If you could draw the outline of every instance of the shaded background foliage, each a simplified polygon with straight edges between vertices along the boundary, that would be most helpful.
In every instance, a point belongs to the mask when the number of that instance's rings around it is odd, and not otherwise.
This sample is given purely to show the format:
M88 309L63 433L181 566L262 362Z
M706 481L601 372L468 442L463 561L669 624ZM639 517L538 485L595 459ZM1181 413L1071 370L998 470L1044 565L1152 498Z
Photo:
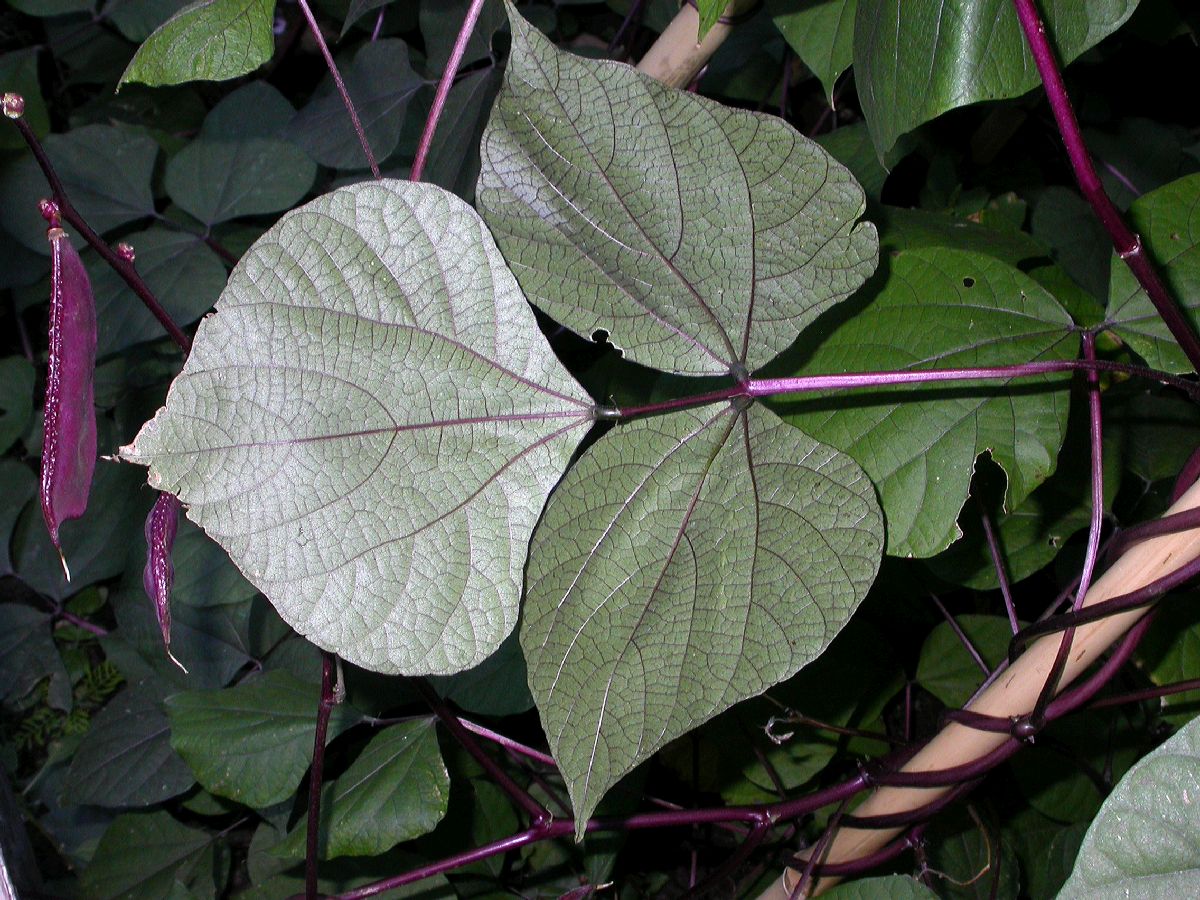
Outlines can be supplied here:
M165 659L153 611L141 590L142 524L153 498L139 470L100 462L88 514L62 531L74 580L64 583L35 503L49 254L36 202L48 189L14 130L0 128L0 498L0 758L30 832L47 893L93 897L280 896L301 889L306 785L321 668L318 650L295 634L200 529L182 521L176 546L173 650L190 668L186 676ZM1085 327L1120 314L1135 288L1074 188L1043 98L1026 75L998 88L983 77L903 91L917 41L894 46L862 25L887 21L887 2L773 0L740 26L697 83L699 92L735 106L777 112L844 162L863 185L884 253L880 270L853 304L903 310L902 285L930 281L936 290L972 291L950 266L967 260L973 279L1039 286ZM212 307L232 263L284 212L304 200L368 177L360 148L296 5L261 3L275 36L259 69L232 81L114 88L140 42L185 3L9 0L0 10L0 87L25 94L28 116L80 210L106 238L134 244L140 271L177 321L190 326ZM872 474L891 524L883 570L857 615L817 663L672 743L620 782L597 812L626 814L652 798L684 806L764 802L833 782L894 742L928 734L943 707L961 704L980 682L980 669L929 596L948 609L986 662L1002 659L1011 635L979 524L983 509L999 529L1022 616L1030 618L1077 572L1088 518L1087 418L1060 401L1050 419L1067 423L1064 450L1023 483L1004 447L969 434L930 456L973 494L952 532L905 535L896 513L933 500L885 469ZM329 726L321 889L344 890L515 832L523 815L433 719L409 682L345 667L346 697ZM1112 786L1135 761L1195 714L1193 693L1059 722L974 794L969 805L936 818L918 853L895 864L942 895L1051 896L1067 878L1086 830ZM1194 304L1195 196L1200 159L1200 113L1165 87L1195 80L1197 14L1167 0L1097 3L1116 30L1068 69L1068 83L1108 190L1153 246L1181 244L1168 278ZM433 90L467 3L317 2L317 7L385 175L406 177ZM551 895L612 881L623 896L677 895L732 851L737 835L702 827L539 843L430 880L421 896ZM1115 378L1105 379L1106 515L1111 526L1158 515L1195 441L1196 408L1165 388ZM100 318L96 396L101 448L125 445L157 407L182 361L152 319L91 250L84 250ZM482 135L511 41L502 7L488 4L449 101L425 177L472 201ZM583 55L637 59L675 12L670 2L643 3L632 27L610 48L629 3L524 3L521 13L557 43ZM433 682L465 714L535 746L543 743L515 637L477 670ZM558 353L593 395L628 405L679 393L679 384L542 321ZM1187 593L1167 606L1114 691L1197 677L1200 619ZM1133 309L1126 329L1099 337L1106 357L1187 371L1163 333ZM779 401L774 407L792 422L829 423L848 448L873 440L872 409ZM799 836L781 830L720 888L749 895L776 876ZM799 346L780 364L790 373L841 369L854 335L843 330L813 353ZM557 814L566 790L553 770L513 761L512 775ZM1027 68L1011 35L994 77ZM1059 49L1070 58L1095 41L1063 35ZM865 887L863 896L898 896L906 881ZM772 726L774 742L763 727L790 708L808 718ZM905 448L892 437L886 449L924 460L929 447ZM818 835L824 816L796 824L802 839ZM1073 3L1046 3L1049 22ZM972 4L940 4L950 20ZM936 113L1003 94L1006 100ZM1048 349L1017 347L1019 361Z

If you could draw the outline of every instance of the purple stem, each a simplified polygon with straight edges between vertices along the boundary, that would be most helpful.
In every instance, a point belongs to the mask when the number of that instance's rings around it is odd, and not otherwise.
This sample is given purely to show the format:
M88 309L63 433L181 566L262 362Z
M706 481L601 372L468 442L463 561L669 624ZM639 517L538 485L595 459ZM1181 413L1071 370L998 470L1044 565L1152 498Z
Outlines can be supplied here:
M320 810L324 755L328 724L335 701L332 679L333 667L333 655L323 650L320 696L317 714L312 763L310 772L305 865L305 900L314 900L317 896Z
M954 617L948 611L937 596L930 594L931 598L946 621L968 653L974 660L986 677L990 671L989 666Z
M1114 555L1119 555L1125 551L1128 546L1153 537L1200 528L1200 508L1193 508L1134 526L1124 531L1111 542L1107 552Z
M1174 503L1193 485L1200 476L1200 445L1193 452L1185 464L1178 476L1169 502Z
M989 513L980 500L979 503L980 517L984 535L997 577L999 586L1013 633L1015 634L1020 628L1007 571L999 541Z
M1200 574L1200 557L1136 590L1087 607L1078 611L1050 617L1024 629L1014 637L1009 650L1010 658L1016 654L1033 639L1043 634L1052 633L1070 626L1078 626L1099 620L1120 612L1126 612L1148 605L1164 593L1185 583Z
M23 117L12 120L24 139L45 177L58 206L61 217L72 225L80 235L128 285L160 323L175 342L186 354L190 351L191 341L171 318L138 273L132 263L118 254L94 231L73 206L57 173L35 133Z
M606 48L606 55L611 57L617 48L621 46L621 41L636 19L640 20L642 12L646 4L646 0L634 0L621 24Z
M373 43L377 41L381 32L386 12L386 5L380 8L369 42Z
M56 618L87 631L97 636L107 636L108 630L81 617L64 609L57 609L54 614Z
M506 773L492 757L487 754L445 702L424 679L413 679L412 684L439 719L469 754L476 759L488 774L530 817L532 828L538 828L551 821L553 817L544 807Z
M1144 250L1139 236L1132 232L1107 195L1091 161L1052 49L1034 0L1013 0L1018 18L1043 82L1048 99L1080 190L1107 231L1118 254L1125 262L1150 299L1161 318L1195 369L1200 372L1200 337L1164 284L1156 268Z
M1103 520L1103 459L1101 401L1098 373L1091 371L1086 374L1088 393L1092 507L1084 563L1072 610L1077 613L1082 607L1091 584L1098 558ZM1040 728L1046 708L1058 692L1059 684L1067 662L1074 635L1074 626L1064 630L1056 656L1029 719L1032 728ZM1088 332L1083 335L1083 350L1086 361L1096 361L1095 336Z
M437 127L463 56L484 4L485 0L472 0L459 31L440 81L421 136L410 174L410 181L421 181Z
M1200 678L1196 678L1172 683L1171 684L1111 695L1092 702L1090 708L1095 709L1155 699L1195 690L1200 690Z
M460 717L458 721L466 730L497 744L516 755L527 757L547 766L557 767L553 757L548 754L523 744L476 723Z
M1200 384L1155 369L1104 360L1060 360L1034 362L1006 366L924 370L897 370L775 378L753 379L711 392L629 407L597 407L597 418L622 419L664 413L726 401L812 393L964 381L1008 380L1073 372L1115 372L1156 381L1181 390L1194 399L1200 400Z
M317 22L312 12L307 0L298 0L299 5L323 57L337 89L342 98L374 178L381 179L381 173L356 109Z

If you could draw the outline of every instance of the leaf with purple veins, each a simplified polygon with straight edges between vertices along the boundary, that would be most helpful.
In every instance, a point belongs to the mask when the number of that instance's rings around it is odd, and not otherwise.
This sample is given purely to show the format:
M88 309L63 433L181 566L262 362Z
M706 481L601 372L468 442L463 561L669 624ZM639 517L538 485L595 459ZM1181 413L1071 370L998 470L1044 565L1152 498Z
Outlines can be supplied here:
M160 493L145 522L145 534L147 549L147 560L143 575L143 583L147 596L154 602L166 653L171 660L186 673L186 667L170 652L171 630L170 594L174 581L174 569L172 561L172 552L177 530L180 502L173 494Z
M52 542L58 551L68 582L71 578L63 553L58 531L62 522L81 517L86 509L97 456L97 445L93 382L97 334L94 299L88 277L78 254L59 225L57 205L44 200L41 211L50 225L46 235L51 243L51 301L49 327L49 351L40 493L43 513Z

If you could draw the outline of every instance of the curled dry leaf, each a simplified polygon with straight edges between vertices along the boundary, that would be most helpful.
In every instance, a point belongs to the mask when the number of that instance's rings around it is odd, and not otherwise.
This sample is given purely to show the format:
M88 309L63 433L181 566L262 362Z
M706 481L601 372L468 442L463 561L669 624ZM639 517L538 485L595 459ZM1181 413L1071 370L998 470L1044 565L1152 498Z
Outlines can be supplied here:
M88 278L79 256L59 224L57 204L43 200L42 211L50 226L46 234L51 244L51 299L49 323L49 351L40 493L43 513L52 542L59 553L68 582L70 577L60 541L59 528L64 521L81 517L85 512L97 457L97 444L93 381L97 335L94 298Z
M145 522L145 535L147 547L147 560L143 575L143 585L148 596L154 603L167 656L186 673L186 667L170 652L171 624L170 595L174 580L174 569L172 561L172 551L177 531L180 502L175 496L168 493L160 493Z

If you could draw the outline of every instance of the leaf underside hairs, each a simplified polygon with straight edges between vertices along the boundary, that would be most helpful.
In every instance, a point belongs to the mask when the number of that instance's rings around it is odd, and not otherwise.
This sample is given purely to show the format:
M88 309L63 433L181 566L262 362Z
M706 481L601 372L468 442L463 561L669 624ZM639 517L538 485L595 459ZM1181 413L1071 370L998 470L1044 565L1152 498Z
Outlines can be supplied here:
M58 528L65 521L81 517L86 509L97 457L97 445L93 379L97 338L95 307L92 289L79 255L59 224L59 209L52 201L42 201L41 210L49 225L47 237L51 244L51 303L49 321L49 356L46 395L40 495L44 518L53 544L58 551L67 581L71 577L62 549Z

